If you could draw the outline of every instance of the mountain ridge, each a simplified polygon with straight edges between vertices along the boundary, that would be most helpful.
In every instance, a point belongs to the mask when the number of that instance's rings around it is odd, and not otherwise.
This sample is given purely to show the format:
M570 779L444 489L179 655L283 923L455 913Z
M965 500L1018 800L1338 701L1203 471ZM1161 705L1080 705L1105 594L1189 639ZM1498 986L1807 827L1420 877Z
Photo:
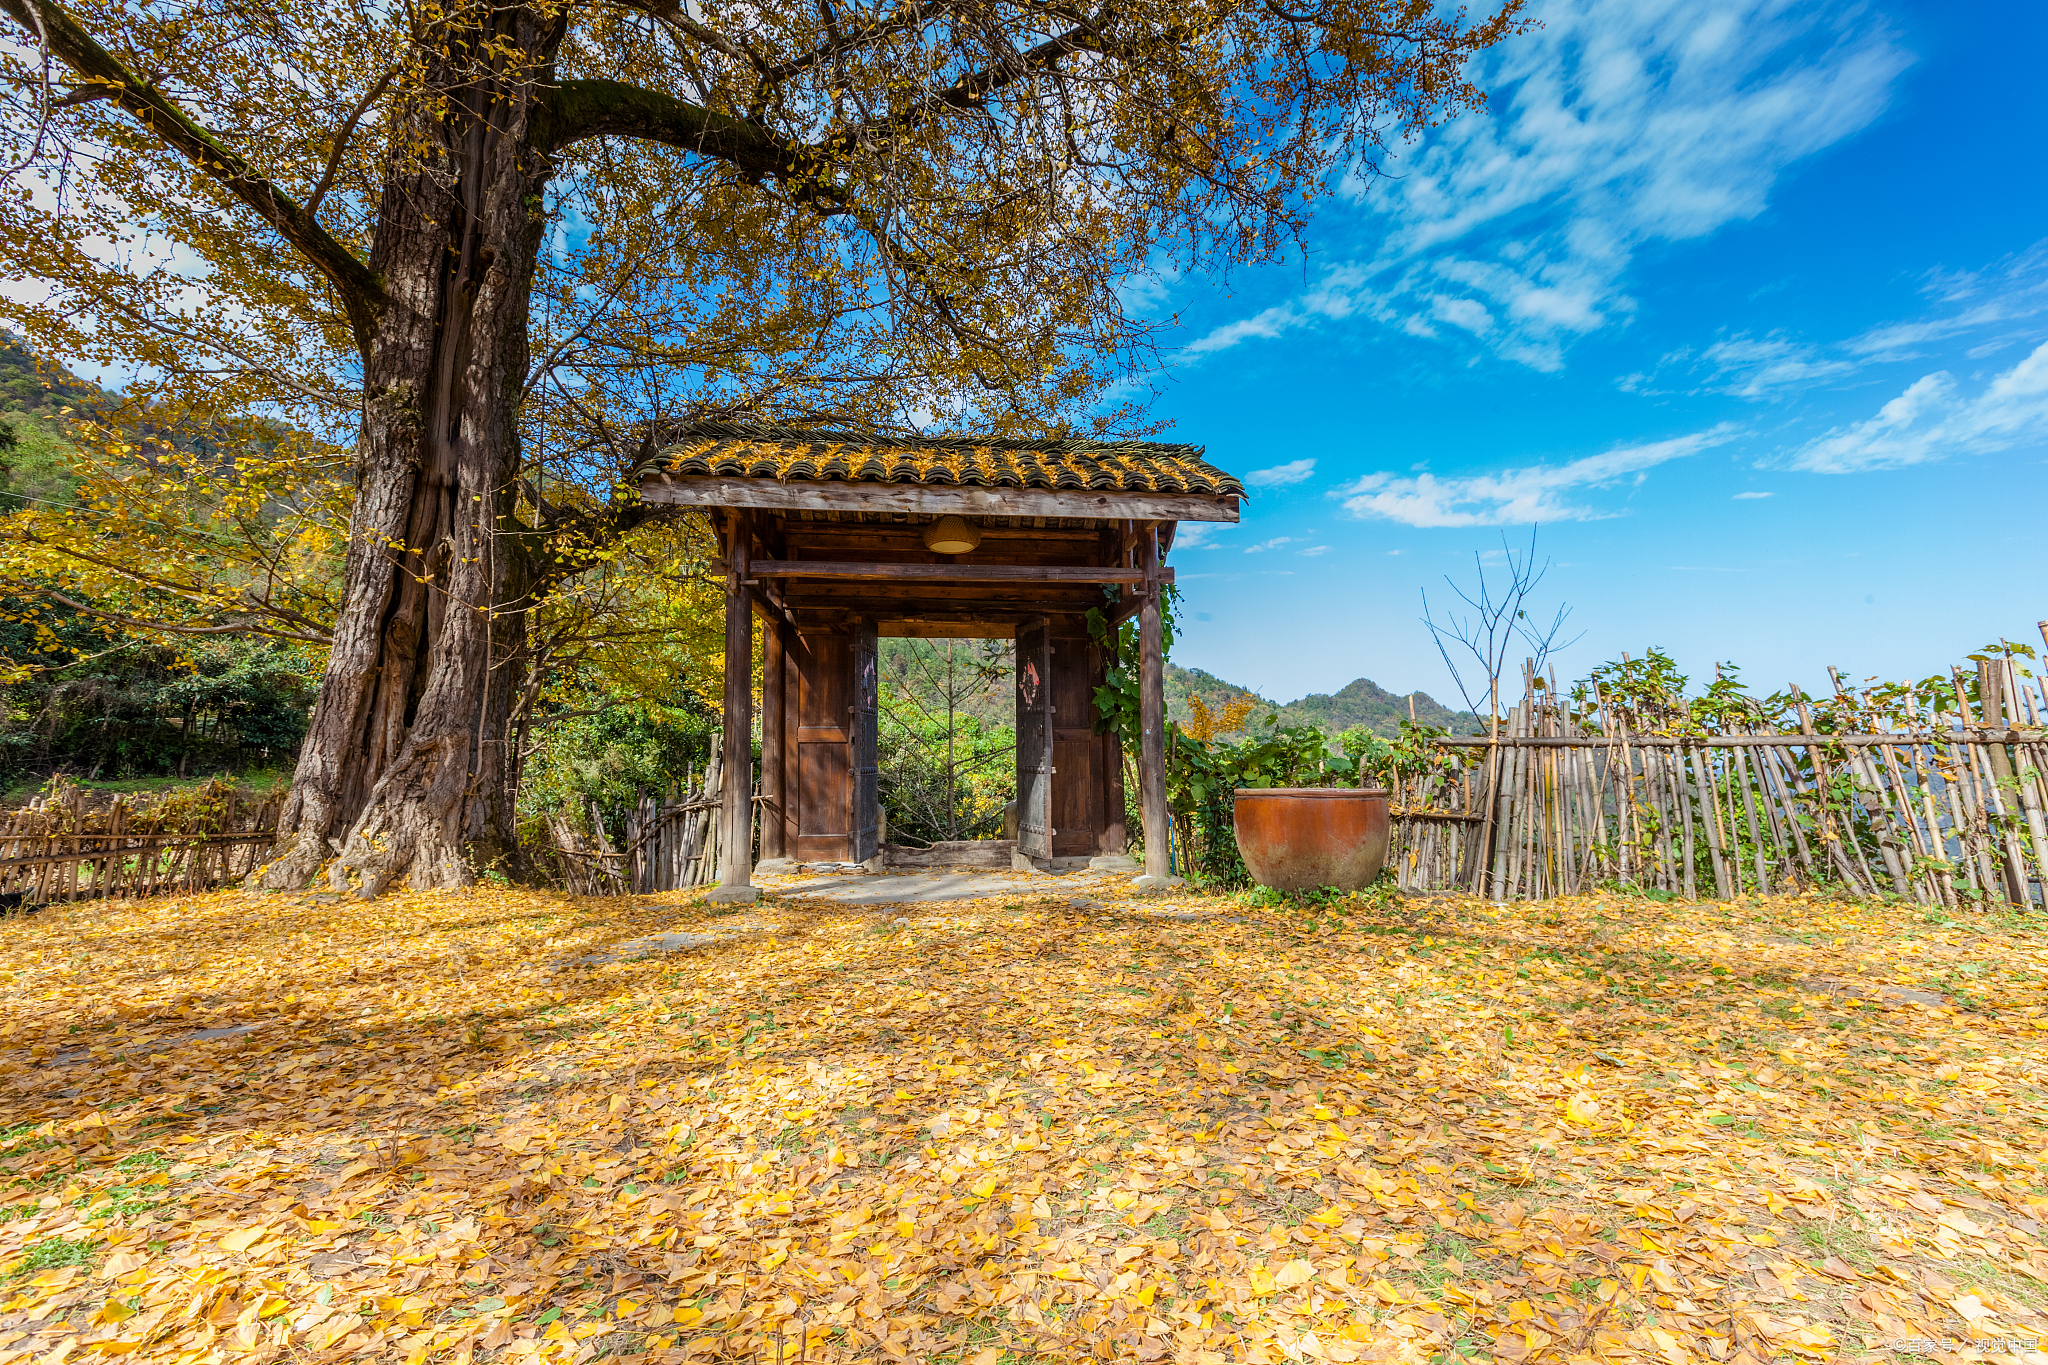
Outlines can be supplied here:
M1184 725L1193 717L1189 697L1198 696L1212 715L1234 702L1249 697L1254 703L1246 723L1261 726L1267 714L1276 716L1281 726L1311 725L1332 736L1359 725L1387 739L1397 736L1401 722L1409 719L1412 700L1414 717L1419 723L1458 730L1479 725L1473 713L1451 709L1422 692L1395 694L1361 676L1334 693L1314 693L1284 704L1200 669L1190 669L1169 662L1166 667L1165 686L1168 718Z

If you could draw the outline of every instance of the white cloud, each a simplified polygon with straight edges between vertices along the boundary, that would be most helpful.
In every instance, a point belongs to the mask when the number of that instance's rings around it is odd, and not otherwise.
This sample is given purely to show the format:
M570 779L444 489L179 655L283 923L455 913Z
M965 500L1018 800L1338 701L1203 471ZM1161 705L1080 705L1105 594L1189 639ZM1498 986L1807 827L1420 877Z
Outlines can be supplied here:
M1492 329L1494 320L1487 308L1476 300L1466 297L1455 297L1436 295L1431 300L1431 312L1437 320L1459 327L1476 335L1483 335Z
M1974 272L1930 271L1926 291L1940 305L1950 306L1942 316L1875 327L1843 344L1845 351L1875 360L1912 359L1929 344L1966 332L1998 327L2006 344L2018 337L2036 341L2042 329L2038 320L2048 311L2048 239Z
M1923 463L1959 454L1982 454L2006 450L2030 440L2048 440L2048 343L2043 343L2011 368L1995 376L1980 394L1966 395L1953 375L1943 370L1920 377L1870 419L1833 430L1793 454L1793 467L1824 473L1849 473Z
M1233 523L1201 522L1180 522L1177 528L1173 544L1173 549L1190 549L1215 548L1216 537L1235 528Z
M1312 477L1316 463L1314 457L1294 461L1269 469L1254 471L1245 476L1245 482L1251 486L1275 488L1297 484Z
M1332 547L1328 545L1318 545L1299 552L1303 557L1315 557L1327 553Z
M1742 335L1715 342L1703 354L1704 361L1715 371L1710 386L1730 395L1753 399L1765 397L1786 387L1806 385L1852 372L1858 367L1848 361L1826 358L1813 348L1777 335L1761 338Z
M1230 348L1244 341L1256 338L1275 338L1305 320L1300 310L1292 305L1277 305L1251 317L1218 327L1186 348L1189 353L1197 355Z
M1341 320L1363 310L1372 311L1371 295L1366 288L1368 273L1360 267L1349 265L1327 269L1319 282L1297 300L1267 308L1256 315L1217 328L1187 346L1187 354L1198 355L1224 350L1248 340L1276 338L1290 330L1322 319Z
M1363 315L1421 337L1439 337L1446 325L1533 369L1556 370L1572 338L1626 321L1636 308L1625 282L1637 252L1655 242L1693 239L1761 213L1777 180L1794 163L1870 125L1910 60L1871 10L1789 5L1785 0L1546 0L1530 10L1543 27L1480 58L1473 76L1494 95L1490 111L1454 121L1411 155L1385 158L1390 177L1348 179L1342 192L1369 211L1364 226L1376 239L1357 259L1327 273L1302 299L1215 329L1189 349L1207 353L1326 319Z
M1181 271L1170 256L1160 253L1147 263L1146 269L1124 276L1115 289L1124 306L1135 312L1150 313L1169 307L1174 287L1180 283Z
M1766 499L1775 495L1768 491L1744 491L1733 495L1733 500L1745 500Z
M1426 473L1409 478L1378 472L1337 491L1347 512L1362 518L1381 518L1419 527L1460 527L1590 520L1616 515L1572 500L1572 493L1613 485L1633 474L1639 482L1650 468L1732 440L1737 428L1725 423L1706 431L1651 444L1628 447L1554 466L1535 466L1470 476L1442 478Z
M1297 538L1282 536L1246 548L1244 553L1249 554L1261 553L1273 549L1295 542Z
M1857 371L1861 363L1827 355L1822 349L1775 332L1763 338L1744 333L1720 339L1697 353L1687 346L1666 354L1650 371L1629 374L1617 382L1624 391L1644 394L1716 392L1753 400L1768 399ZM1675 383L1665 376L1687 376Z
M1816 346L1776 332L1761 337L1746 333L1725 336L1700 351L1685 346L1662 357L1650 371L1623 376L1618 385L1626 391L1645 394L1717 392L1755 401L1788 397L1879 364L1916 359L1935 345L1975 334L1983 339L1963 345L1962 355L1977 361L2018 346L2034 346L2048 335L2048 239L1974 272L1929 271L1925 291L1936 304L1930 315L1874 327L1843 341Z

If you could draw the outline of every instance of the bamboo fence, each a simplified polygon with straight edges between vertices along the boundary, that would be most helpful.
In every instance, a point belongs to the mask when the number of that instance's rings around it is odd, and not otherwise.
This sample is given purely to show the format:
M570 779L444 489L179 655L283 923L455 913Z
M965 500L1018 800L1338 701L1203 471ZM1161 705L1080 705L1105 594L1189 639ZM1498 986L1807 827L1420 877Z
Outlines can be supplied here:
M1404 891L1466 891L1508 901L1625 885L1689 899L1829 888L1860 896L1890 895L1946 909L2041 905L2048 862L2048 729L2048 693L2036 694L2009 656L1979 658L1974 686L1954 669L1946 697L1928 697L1903 684L1878 697L1858 695L1835 678L1835 695L1821 704L1792 689L1776 709L1748 702L1642 698L1591 683L1569 697L1525 670L1525 696L1482 737L1432 737L1417 760L1396 764L1385 776L1393 821L1389 866ZM1783 711L1792 725L1770 723L1767 709Z
M681 796L670 801L644 794L626 816L625 848L616 847L606 834L600 811L593 802L588 815L592 834L586 837L559 813L547 819L551 844L534 852L540 871L565 889L583 895L649 894L712 885L718 880L722 778L722 755L716 744L700 781L685 781ZM754 785L754 840L758 848L759 823L766 799L759 792L758 768Z
M284 796L249 797L222 781L152 802L136 802L123 795L104 809L89 809L79 788L60 786L17 810L0 813L0 906L15 908L90 897L133 897L205 890L239 880L263 861L274 840Z

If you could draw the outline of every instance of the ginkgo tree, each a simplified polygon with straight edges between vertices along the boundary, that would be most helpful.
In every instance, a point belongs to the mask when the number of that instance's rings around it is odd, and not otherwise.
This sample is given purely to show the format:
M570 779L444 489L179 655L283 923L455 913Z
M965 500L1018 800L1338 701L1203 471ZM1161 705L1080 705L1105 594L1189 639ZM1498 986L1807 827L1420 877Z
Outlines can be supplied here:
M1398 138L1477 104L1466 62L1520 25L1517 0L1475 20L1423 0L748 0L442 0L383 6L343 0L0 0L13 28L0 48L0 257L36 288L7 290L3 316L42 351L138 375L130 396L194 412L249 413L354 446L350 510L325 674L267 885L301 885L327 863L336 886L454 886L514 848L509 731L528 671L531 609L643 517L620 478L678 420L719 416L898 429L934 424L1015 434L1124 425L1134 416L1105 397L1152 362L1153 324L1125 309L1121 287L1134 272L1266 259L1289 247L1317 196ZM121 571L146 582L154 566L131 558Z

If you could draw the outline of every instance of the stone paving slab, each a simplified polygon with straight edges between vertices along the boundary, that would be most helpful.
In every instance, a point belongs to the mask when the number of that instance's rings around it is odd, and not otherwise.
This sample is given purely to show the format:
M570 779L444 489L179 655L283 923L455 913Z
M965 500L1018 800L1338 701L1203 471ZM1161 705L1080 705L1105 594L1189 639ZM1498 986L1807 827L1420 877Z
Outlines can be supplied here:
M1830 995L1862 998L1888 1004L1910 1004L1934 1007L1949 1007L1954 1004L1948 997L1936 992L1897 986L1888 983L1855 981L1839 978L1801 979L1798 984L1808 991Z
M780 878L769 889L779 895L788 895L852 906L933 903L1022 894L1040 894L1055 888L1065 893L1073 884L1095 880L1083 871L1067 874L1030 873L913 871L915 872Z
M132 1057L172 1047L191 1041L220 1040L240 1037L255 1032L276 1020L266 1020L219 1027L204 1028L150 1040L126 1048L114 1049ZM83 1064L92 1060L90 1048L76 1048L55 1053L41 1065L48 1067L59 1067Z
M668 953L730 941L759 934L780 932L783 926L779 924L747 924L702 931L674 931L621 942L602 952L589 954L577 959L578 965L596 965L655 954Z

